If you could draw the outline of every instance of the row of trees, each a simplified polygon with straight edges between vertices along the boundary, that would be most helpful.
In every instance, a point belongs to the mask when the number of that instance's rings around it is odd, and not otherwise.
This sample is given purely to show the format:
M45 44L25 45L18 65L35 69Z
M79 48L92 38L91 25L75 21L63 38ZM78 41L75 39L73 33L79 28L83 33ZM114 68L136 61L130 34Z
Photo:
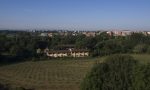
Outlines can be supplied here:
M111 54L118 53L136 53L138 52L140 48L137 46L142 45L146 45L147 47L146 46L147 50L146 51L140 52L138 53L144 53L149 52L149 49L148 49L150 46L150 36L145 36L144 34L140 33L134 33L128 36L122 37L117 37L107 38L106 40L97 42L96 46L95 44L94 54L93 52L94 56L95 56L101 55L100 56ZM144 47L145 49L145 46Z
M150 36L145 36L144 34L140 33L134 33L131 35L123 37L124 36L109 36L106 32L100 33L102 34L95 36L97 37L86 37L86 36L81 34L76 36L70 35L64 36L56 35L50 38L51 37L45 37L37 36L39 35L35 32L36 33L22 31L16 32L12 32L14 31L8 33L4 33L6 32L0 33L0 54L3 55L12 56L22 58L29 58L36 57L36 50L37 48L44 49L48 47L50 49L60 49L55 46L60 45L75 45L76 48L81 49L86 49L90 50L91 56L102 56L117 53L149 53L150 51ZM7 35L12 35L14 36L9 36Z

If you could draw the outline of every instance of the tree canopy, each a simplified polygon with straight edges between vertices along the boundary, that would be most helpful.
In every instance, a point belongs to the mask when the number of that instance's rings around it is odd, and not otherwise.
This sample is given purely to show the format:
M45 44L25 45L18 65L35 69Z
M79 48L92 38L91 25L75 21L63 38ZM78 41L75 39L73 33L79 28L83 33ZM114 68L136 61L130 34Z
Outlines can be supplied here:
M150 90L150 82L149 84L150 78L149 80L150 76L149 65L142 65L135 60L134 59L133 57L126 55L111 55L113 56L109 56L103 63L99 63L95 65L92 69L86 76L81 85L81 90Z

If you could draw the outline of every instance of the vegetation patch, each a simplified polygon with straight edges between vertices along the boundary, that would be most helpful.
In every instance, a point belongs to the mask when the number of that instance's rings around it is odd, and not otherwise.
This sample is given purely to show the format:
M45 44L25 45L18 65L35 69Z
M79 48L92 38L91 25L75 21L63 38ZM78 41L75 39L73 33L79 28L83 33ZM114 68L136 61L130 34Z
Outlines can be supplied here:
M94 66L91 71L92 72L89 72L83 81L81 85L81 90L150 90L150 73L149 68L150 70L150 64L142 64L140 63L132 57L128 55L114 55L107 57L107 58L104 63L99 63Z

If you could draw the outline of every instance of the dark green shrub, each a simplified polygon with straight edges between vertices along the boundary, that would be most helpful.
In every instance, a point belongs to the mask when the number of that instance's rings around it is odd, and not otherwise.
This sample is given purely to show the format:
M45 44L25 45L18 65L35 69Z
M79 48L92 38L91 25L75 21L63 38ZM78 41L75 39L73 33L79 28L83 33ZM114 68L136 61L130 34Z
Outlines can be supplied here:
M126 55L111 55L113 56L109 56L105 61L106 62L96 64L92 69L91 72L88 73L81 84L81 90L150 90L150 64L146 64L148 65L138 63L133 57Z

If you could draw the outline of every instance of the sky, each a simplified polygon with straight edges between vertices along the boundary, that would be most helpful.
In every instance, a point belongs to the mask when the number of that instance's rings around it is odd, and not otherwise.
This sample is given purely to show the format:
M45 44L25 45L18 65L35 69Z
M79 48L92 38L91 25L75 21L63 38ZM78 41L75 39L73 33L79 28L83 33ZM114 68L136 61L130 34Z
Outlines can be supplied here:
M103 30L107 29L130 30L150 30L150 0L0 0L0 29L59 29L80 30Z

